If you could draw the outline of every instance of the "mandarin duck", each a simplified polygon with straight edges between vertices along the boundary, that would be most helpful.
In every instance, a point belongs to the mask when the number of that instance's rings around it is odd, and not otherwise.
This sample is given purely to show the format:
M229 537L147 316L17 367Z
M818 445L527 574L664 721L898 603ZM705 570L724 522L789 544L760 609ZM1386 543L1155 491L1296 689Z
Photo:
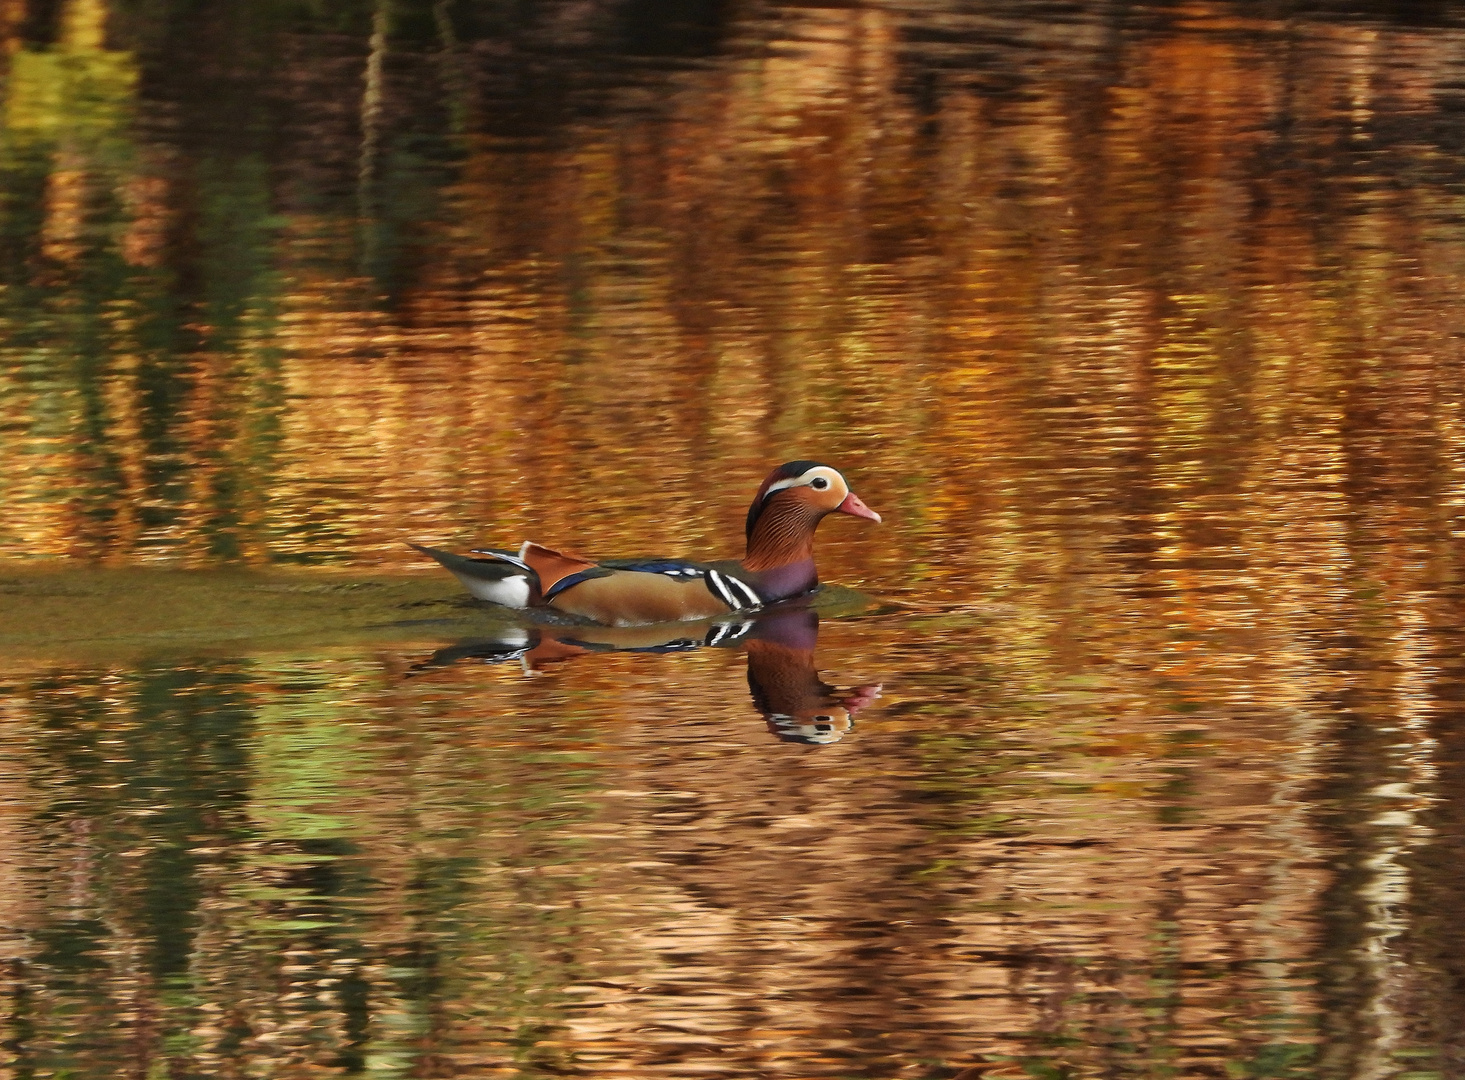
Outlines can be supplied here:
M837 512L878 522L882 519L855 495L839 471L815 461L801 460L783 464L771 472L756 493L746 518L746 550L742 559L704 563L672 558L592 560L527 541L516 551L477 548L467 557L415 544L410 545L445 566L476 598L516 609L550 609L612 627L706 619L747 612L809 592L818 585L813 549L814 531L825 516Z

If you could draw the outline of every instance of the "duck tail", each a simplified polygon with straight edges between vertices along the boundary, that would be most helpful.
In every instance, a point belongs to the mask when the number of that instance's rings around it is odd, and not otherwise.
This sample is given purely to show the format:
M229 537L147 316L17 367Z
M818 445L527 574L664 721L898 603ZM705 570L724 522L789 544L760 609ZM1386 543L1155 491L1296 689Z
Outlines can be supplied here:
M517 609L527 608L539 593L537 575L513 553L492 549L476 550L472 554L479 557L463 556L408 541L408 546L433 559L454 575L467 590L478 599Z

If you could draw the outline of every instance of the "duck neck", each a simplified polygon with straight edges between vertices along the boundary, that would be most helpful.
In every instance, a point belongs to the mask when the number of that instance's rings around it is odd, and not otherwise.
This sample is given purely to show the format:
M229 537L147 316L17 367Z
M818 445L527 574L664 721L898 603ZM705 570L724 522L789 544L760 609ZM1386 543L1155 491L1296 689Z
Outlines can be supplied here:
M768 599L780 599L806 592L818 584L813 551L814 532L823 513L800 502L785 500L769 504L758 518L750 535L742 565L745 570L757 576L761 593Z

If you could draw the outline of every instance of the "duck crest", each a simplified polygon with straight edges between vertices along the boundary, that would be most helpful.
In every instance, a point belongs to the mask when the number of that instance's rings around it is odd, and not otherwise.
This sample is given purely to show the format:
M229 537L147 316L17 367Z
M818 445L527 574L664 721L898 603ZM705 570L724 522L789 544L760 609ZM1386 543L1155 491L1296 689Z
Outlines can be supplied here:
M798 477L810 470L819 467L820 463L810 460L799 460L786 463L774 470L763 482L756 493L748 511L745 527L745 534L747 542L751 548L756 525L762 515L770 495L777 493L769 491L776 484L781 484Z

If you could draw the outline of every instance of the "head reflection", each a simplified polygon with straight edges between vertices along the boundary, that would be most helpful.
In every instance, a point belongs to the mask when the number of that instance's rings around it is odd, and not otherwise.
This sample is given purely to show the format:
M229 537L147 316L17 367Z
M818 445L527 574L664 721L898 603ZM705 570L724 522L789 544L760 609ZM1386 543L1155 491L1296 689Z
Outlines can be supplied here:
M705 648L740 648L748 657L748 686L755 709L765 717L770 733L783 742L822 745L839 741L852 728L856 714L880 696L879 683L841 689L822 680L814 661L819 629L818 613L805 606L785 606L750 619L671 627L530 626L512 628L499 637L440 649L414 667L416 672L469 660L499 663L518 661L527 675L542 675L549 666L595 653L614 652L670 653Z
M810 744L826 744L838 741L852 728L855 715L879 695L879 685L866 685L843 690L823 681L813 660L818 637L818 617L815 611L804 608L773 612L756 622L741 640L748 657L748 683L754 706L766 719L770 732L782 741Z

